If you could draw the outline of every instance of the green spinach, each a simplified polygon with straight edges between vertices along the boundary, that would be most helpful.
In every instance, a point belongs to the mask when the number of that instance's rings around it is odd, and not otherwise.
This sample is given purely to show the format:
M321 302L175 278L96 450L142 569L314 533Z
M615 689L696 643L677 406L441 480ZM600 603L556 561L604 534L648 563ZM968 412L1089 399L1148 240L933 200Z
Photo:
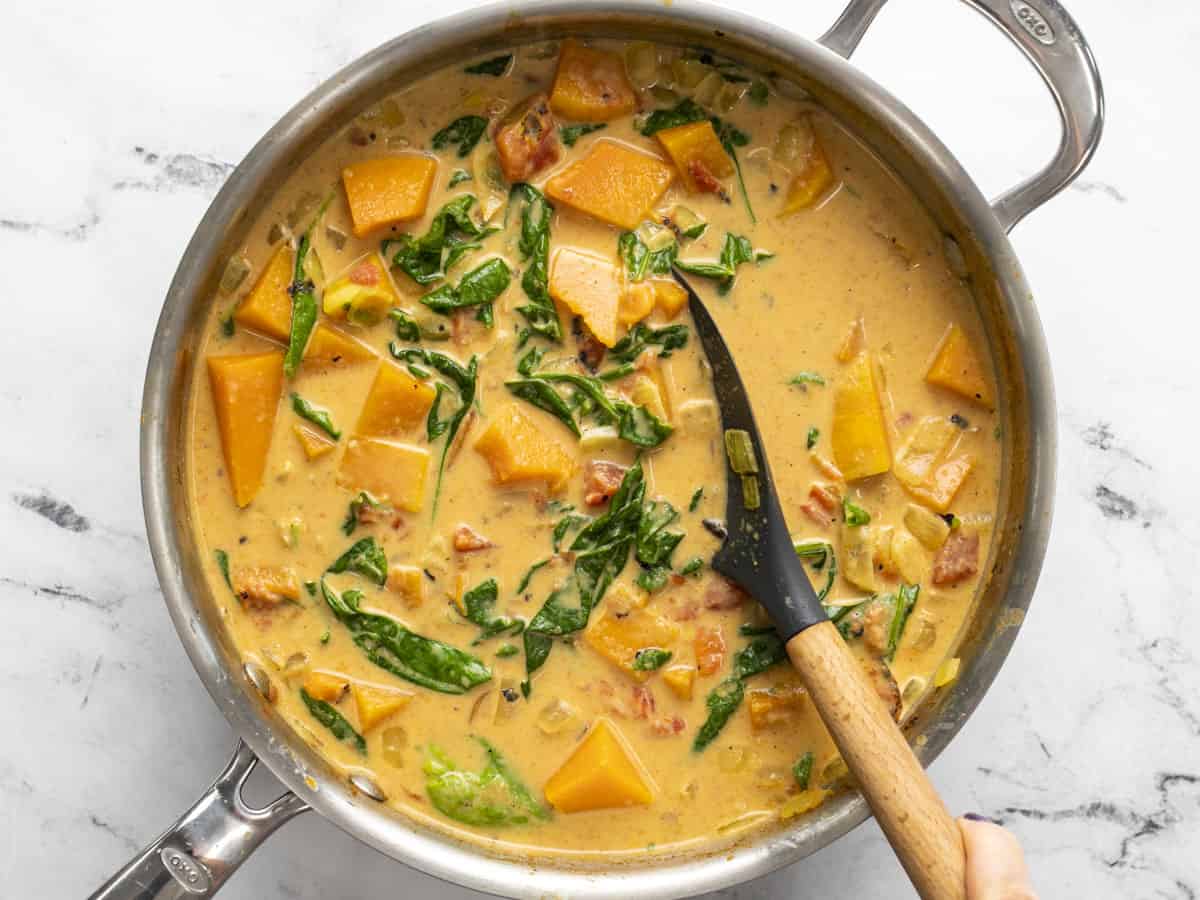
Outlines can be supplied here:
M792 767L792 773L797 784L801 790L807 790L809 786L814 762L814 755L810 750L801 756Z
M718 262L707 262L679 260L675 263L680 270L702 277L716 280L719 293L724 294L730 290L735 280L737 267L745 263L757 263L770 258L774 254L764 251L756 251L747 237L727 233Z
M527 264L520 284L530 303L516 308L526 321L528 332L540 335L554 342L562 342L562 328L554 302L550 296L548 286L549 240L553 207L539 190L528 184L522 183L513 186L511 196L524 201L521 216L521 226L518 247L522 260Z
M632 667L636 671L652 671L660 668L672 659L672 652L661 648L647 648L636 651Z
M479 774L458 769L453 761L437 746L429 745L423 769L426 776L426 790L433 806L451 819L468 825L497 827L529 823L530 819L547 820L551 815L535 798L493 745L482 738L477 738L486 753L486 764Z
M706 698L707 717L693 741L693 751L702 751L716 738L743 701L745 692L744 681L787 659L784 642L772 631L756 634L749 644L734 655L731 675L718 685Z
M440 315L449 315L457 310L479 306L482 315L486 316L486 324L491 325L491 304L508 288L511 278L511 271L503 259L497 257L488 260L463 276L456 288L446 284L421 297L419 302Z
M368 536L357 541L332 563L326 571L337 575L348 571L354 572L381 586L386 583L388 573L386 556L384 550L376 544L374 537Z
M513 54L505 54L465 67L464 72L470 74L500 77L506 72L513 58Z
M434 401L427 416L426 428L427 438L431 442L445 435L437 473L431 516L436 517L447 456L466 414L475 401L478 381L478 358L473 355L465 367L447 355L436 351L417 348L403 348L391 341L388 348L393 357L409 364L411 368L418 363L424 363L444 377L458 394L459 404L451 414L444 419L439 416L442 397L450 389L446 383L438 382Z
M499 228L481 226L472 217L469 212L476 201L475 195L463 194L446 203L434 217L426 234L420 237L405 234L384 240L381 246L381 254L419 285L426 285L446 277L446 273L469 252L480 248L483 239L496 232Z
M579 124L560 127L559 132L563 144L569 147L573 147L580 137L606 128L606 123L595 123L591 124Z
M826 574L826 583L817 593L818 600L823 602L828 595L836 580L838 572L838 568L833 546L829 543L821 541L802 541L793 543L794 551L801 560L809 563L816 572L824 570ZM828 606L825 611L830 612Z
M362 593L355 590L348 590L339 595L322 580L320 586L324 599L336 618L349 629L353 641L374 664L404 679L442 693L460 694L491 679L491 670L478 658L449 644L412 632L399 622L384 615L361 612Z
M307 691L302 688L300 694L302 700L314 718L323 725L337 738L341 741L351 743L363 755L367 755L367 746L365 740L341 714L337 709L327 702L312 697Z
M432 146L434 150L440 150L452 145L457 145L459 158L465 158L470 154L484 134L488 123L486 118L475 115L467 115L456 119L448 125L435 133L432 139Z
M301 417L315 424L335 440L340 439L341 431L334 425L330 413L326 410L315 407L294 391L291 395L292 408L294 412Z
M524 625L523 620L505 616L493 616L493 610L498 597L498 586L495 578L489 578L463 594L463 602L466 619L480 627L481 631L471 645L476 645L489 638L511 631L515 634L520 633Z

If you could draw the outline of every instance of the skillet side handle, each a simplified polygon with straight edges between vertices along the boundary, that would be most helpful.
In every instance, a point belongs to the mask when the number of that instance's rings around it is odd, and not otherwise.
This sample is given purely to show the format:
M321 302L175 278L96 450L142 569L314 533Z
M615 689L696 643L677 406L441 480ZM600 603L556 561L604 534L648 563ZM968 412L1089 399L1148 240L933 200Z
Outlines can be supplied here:
M294 794L287 792L263 809L250 808L243 800L240 790L257 762L257 756L240 740L233 758L201 798L170 828L120 870L92 895L90 900L183 900L213 896L239 865L279 827L310 807Z
M1069 185L1088 164L1099 142L1103 128L1105 113L1102 83L1091 49L1074 20L1057 0L964 0L998 27L1019 48L1041 76L1057 106L1062 128L1060 143L1052 160L1038 173L992 200L992 208L1003 230L1008 233L1023 218ZM841 17L818 42L847 59L852 54L885 0L851 0Z
M888 840L922 900L965 900L965 854L960 831L905 739L834 626L828 620L802 630L787 642L787 651L814 704Z

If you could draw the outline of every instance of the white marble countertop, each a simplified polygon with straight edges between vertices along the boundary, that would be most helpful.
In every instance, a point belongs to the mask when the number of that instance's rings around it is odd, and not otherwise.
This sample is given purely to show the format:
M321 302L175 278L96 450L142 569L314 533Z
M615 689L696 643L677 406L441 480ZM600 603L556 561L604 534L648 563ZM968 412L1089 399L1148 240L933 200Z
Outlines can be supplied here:
M0 630L0 895L27 898L83 897L187 806L225 762L234 738L187 661L161 603L144 536L138 481L138 415L147 349L166 286L199 217L234 164L293 101L349 60L429 16L402 3L212 2L190 8L160 3L85 4L54 2L14 4L6 15L0 86L6 136L0 146L0 291L6 310L0 346L0 597L6 626ZM1196 898L1200 885L1200 602L1190 568L1200 554L1200 465L1188 440L1198 440L1195 341L1200 319L1186 267L1195 256L1195 78L1181 77L1200 53L1200 10L1159 0L1140 6L1074 1L1106 79L1110 124L1098 155L1080 182L1017 228L1014 235L1047 331L1056 370L1061 447L1055 528L1037 597L1013 653L984 702L931 772L952 808L997 817L1019 833L1044 897ZM1050 101L1014 49L978 17L950 0L906 0L885 10L855 59L930 122L990 194L1038 168L1057 140ZM232 900L477 896L401 867L310 814L289 825L246 864L221 895ZM876 826L871 822L807 861L721 897L912 897ZM814 37L836 16L840 1L737 0L743 10ZM472 5L468 0L441 0L441 13Z

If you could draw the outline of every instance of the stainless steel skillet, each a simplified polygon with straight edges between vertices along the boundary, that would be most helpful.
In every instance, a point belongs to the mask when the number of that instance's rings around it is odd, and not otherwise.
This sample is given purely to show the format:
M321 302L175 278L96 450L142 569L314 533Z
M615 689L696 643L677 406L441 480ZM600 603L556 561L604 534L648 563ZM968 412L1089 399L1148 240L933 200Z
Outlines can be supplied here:
M577 35L651 39L674 44L701 44L757 68L774 70L811 94L897 173L937 221L974 292L1000 379L1006 468L987 581L959 651L964 660L960 681L924 709L908 727L919 757L926 765L943 749L981 699L1008 652L1033 593L1048 538L1053 494L1056 423L1050 367L1040 322L1007 233L1019 220L1068 184L1086 165L1099 139L1103 116L1102 92L1094 61L1074 22L1055 0L967 0L1018 45L1045 80L1057 104L1064 132L1056 155L1043 170L989 204L949 151L902 103L847 62L884 0L855 0L820 41L808 41L730 10L679 0L670 5L623 0L524 0L467 12L410 32L361 58L325 82L283 117L238 166L201 221L170 286L151 349L144 392L141 455L143 498L149 541L169 612L194 667L241 740L228 767L195 806L93 896L104 900L209 897L265 838L296 814L312 807L348 832L402 862L458 884L511 897L679 897L740 883L801 859L849 831L868 815L856 794L835 799L790 829L757 836L721 855L606 868L495 857L414 824L378 801L378 788L368 782L348 783L290 731L261 692L263 672L247 672L215 614L187 515L183 434L190 371L204 314L227 256L239 245L262 203L295 165L345 122L382 95L451 61L526 41ZM250 809L240 797L240 786L260 758L290 791L264 809ZM936 15L935 3L908 7Z

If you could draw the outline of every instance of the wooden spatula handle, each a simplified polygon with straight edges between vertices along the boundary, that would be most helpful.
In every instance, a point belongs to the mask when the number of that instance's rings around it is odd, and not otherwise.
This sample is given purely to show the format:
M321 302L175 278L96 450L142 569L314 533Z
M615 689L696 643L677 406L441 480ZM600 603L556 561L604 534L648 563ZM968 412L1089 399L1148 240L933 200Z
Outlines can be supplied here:
M787 651L826 726L901 863L923 900L962 900L965 896L965 860L960 831L895 723L831 621L826 621L801 631L788 642Z

